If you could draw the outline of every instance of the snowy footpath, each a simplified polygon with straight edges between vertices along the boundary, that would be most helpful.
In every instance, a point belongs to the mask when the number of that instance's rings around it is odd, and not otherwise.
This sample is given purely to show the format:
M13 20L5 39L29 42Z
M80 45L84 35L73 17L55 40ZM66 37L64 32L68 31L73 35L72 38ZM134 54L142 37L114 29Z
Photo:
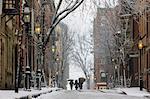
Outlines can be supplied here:
M141 92L139 87L132 87L130 88L118 88L112 89L106 90L108 89L101 90L101 92L108 93L113 93L124 94L130 96L144 97L149 97L150 99L150 92L147 92L144 88L143 91L142 90Z
M127 95L134 96L147 97L149 97L150 99L150 92L147 92L143 87L143 90L141 92L139 87L133 87L131 88L116 88L116 90L125 92Z
M54 91L57 91L61 89L59 88L43 88L40 90L33 90L33 89L30 91L25 91L20 89L18 93L15 93L14 90L0 90L0 99L32 99L34 97L41 96L39 95L50 93Z
M146 91L144 88L143 91L140 91L139 88L135 87L133 88L117 88L113 89L97 90L65 90L58 88L42 88L42 90L35 90L27 91L19 90L19 93L15 93L14 90L10 91L12 90L5 91L7 90L0 90L0 99L150 99L150 93L146 92Z
M149 97L145 97L145 95L150 95L150 94L144 91L140 93L135 93L138 92L137 88L125 89L121 89L117 88L119 89L103 90L104 91L100 90L102 91L98 90L77 90L79 91L73 90L74 91L68 90L62 90L57 92L55 91L51 93L45 94L42 95L36 98L33 99L150 99ZM132 93L132 95L130 94L129 95L122 91L123 90L130 93L131 91ZM141 94L142 95L137 95L137 94ZM133 90L135 92L132 92Z

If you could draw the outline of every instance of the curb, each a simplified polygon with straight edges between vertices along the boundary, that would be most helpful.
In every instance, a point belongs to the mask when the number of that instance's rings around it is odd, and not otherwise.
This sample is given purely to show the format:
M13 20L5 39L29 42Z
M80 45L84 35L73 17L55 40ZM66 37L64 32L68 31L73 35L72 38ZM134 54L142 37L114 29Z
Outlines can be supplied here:
M17 99L29 99L36 98L43 94L47 94L53 92L54 91L58 91L62 89L55 89L57 90L52 90L45 92L34 94L25 96L14 98Z

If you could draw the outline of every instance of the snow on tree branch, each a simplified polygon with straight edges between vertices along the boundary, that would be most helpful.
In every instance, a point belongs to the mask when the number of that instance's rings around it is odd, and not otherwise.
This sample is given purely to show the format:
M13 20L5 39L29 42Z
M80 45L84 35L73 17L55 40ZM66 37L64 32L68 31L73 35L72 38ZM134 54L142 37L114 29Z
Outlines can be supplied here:
M74 49L72 55L72 59L76 65L80 67L85 75L85 76L87 79L90 74L90 70L91 66L90 67L91 63L91 59L88 58L90 58L91 50L91 45L89 44L92 44L86 41L87 39L87 37L85 36L79 36L78 34L78 40L76 40L76 46L75 44Z
M84 1L85 0L71 0L70 3L68 3L67 7L65 9L61 10L60 9L60 5L61 6L63 2L66 2L63 0L59 0L56 10L54 14L54 16L50 27L49 32L47 35L47 39L46 37L43 47L45 47L49 41L50 36L57 24L59 24L59 22L69 15L69 14L79 7ZM60 11L59 13L59 9Z

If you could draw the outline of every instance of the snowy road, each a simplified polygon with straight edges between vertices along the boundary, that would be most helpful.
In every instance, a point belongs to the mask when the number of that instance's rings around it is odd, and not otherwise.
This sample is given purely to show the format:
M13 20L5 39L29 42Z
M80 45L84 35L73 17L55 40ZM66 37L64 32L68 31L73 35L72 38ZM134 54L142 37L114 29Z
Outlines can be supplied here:
M114 93L105 93L97 91L78 91L72 90L74 91L65 90L61 90L63 91L53 92L48 94L42 95L36 99L147 99L149 98L139 97L130 96Z

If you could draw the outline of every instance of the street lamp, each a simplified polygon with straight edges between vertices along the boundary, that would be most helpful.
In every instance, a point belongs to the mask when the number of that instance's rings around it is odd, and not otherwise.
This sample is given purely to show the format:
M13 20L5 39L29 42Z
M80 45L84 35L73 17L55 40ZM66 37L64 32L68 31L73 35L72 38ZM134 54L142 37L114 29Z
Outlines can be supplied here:
M142 40L139 40L138 47L140 50L143 48L143 44Z
M40 25L41 24L37 23L35 25L35 33L40 34L41 28L40 29Z
M25 75L26 73L25 82L25 86L26 90L29 89L30 89L30 77L31 75L30 76L31 72L30 70L32 69L30 68L31 62L30 58L31 60L30 56L31 52L30 54L31 50L29 47L29 36L30 22L30 9L27 3L27 1L24 5L23 18L23 20L25 24L25 30L27 37L27 51L28 49L27 54L27 63L26 70Z
M38 68L37 73L37 89L41 90L41 69Z
M27 3L25 3L24 6L23 19L25 23L30 23L30 11L29 7Z
M52 45L52 52L55 53L55 45Z
M40 39L40 30L41 32L40 24L37 22L35 25L35 32L37 35L38 44L37 47L38 51L37 54L38 52L37 63L37 68L36 77L37 89L41 90L41 52L42 50L40 48L40 42L41 44Z
M27 90L30 89L30 74L31 74L30 70L30 66L26 66L26 73L25 71L26 75L25 85L27 86L25 86Z
M142 40L139 40L138 45L138 47L140 51L140 61L139 74L140 74L139 78L140 82L139 81L140 85L140 91L144 90L143 89L143 81L141 69L141 55L143 47L143 45Z
M55 76L56 78L56 84L58 88L59 86L59 82L58 81L59 77L58 79L59 74L58 69Z

